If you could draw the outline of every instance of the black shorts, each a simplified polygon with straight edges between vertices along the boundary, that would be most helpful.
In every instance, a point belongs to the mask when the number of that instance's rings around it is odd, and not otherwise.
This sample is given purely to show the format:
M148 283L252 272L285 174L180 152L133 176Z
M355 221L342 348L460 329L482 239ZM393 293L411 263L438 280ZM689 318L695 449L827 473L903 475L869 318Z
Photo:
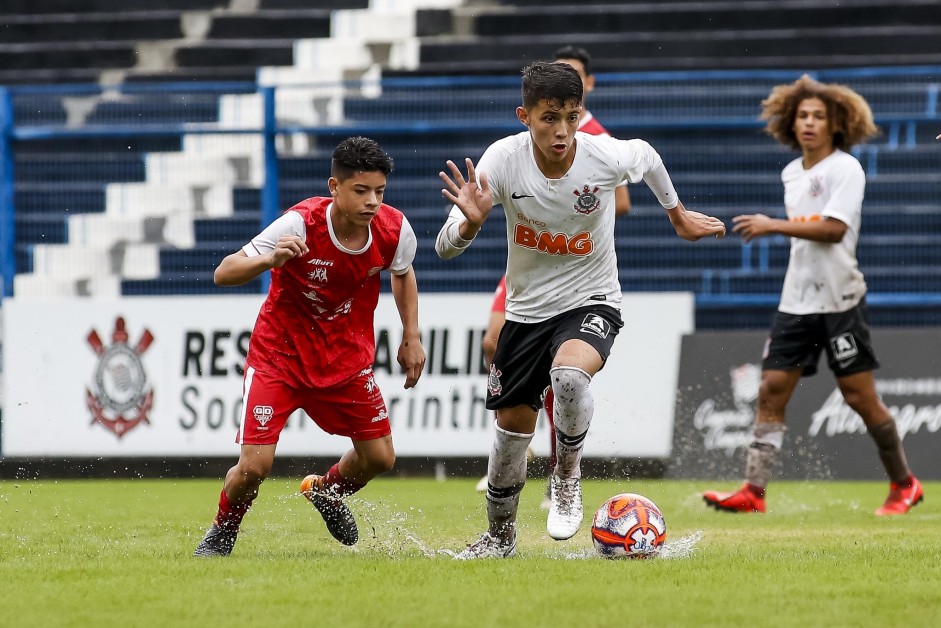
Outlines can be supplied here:
M607 305L592 305L565 312L540 323L522 323L507 321L501 330L488 381L488 395L486 407L491 410L527 405L536 410L540 409L542 392L550 385L550 369L555 355L562 344L569 339L579 339L586 342L596 349L604 362L608 357L615 338L623 324L619 311Z
M837 377L877 369L879 365L871 344L867 305L864 300L847 312L803 315L788 314L778 311L775 316L762 364L762 369L784 370L803 369L803 376L815 375L821 351L826 350L829 367Z

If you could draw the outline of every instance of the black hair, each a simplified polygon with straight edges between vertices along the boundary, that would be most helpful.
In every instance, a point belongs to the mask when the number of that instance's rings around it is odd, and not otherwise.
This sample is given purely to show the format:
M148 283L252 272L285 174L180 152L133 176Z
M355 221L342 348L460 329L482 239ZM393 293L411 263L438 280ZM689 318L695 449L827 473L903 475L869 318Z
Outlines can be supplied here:
M544 100L561 107L572 101L581 104L583 99L583 83L577 71L571 65L537 61L525 67L522 72L522 99L524 108L531 109Z
M561 59L574 59L580 61L584 68L586 76L592 75L592 59L589 53L583 48L577 46L567 45L556 50L553 58L557 61Z
M376 141L365 137L357 136L342 141L335 149L332 158L330 175L341 181L360 171L371 172L380 172L387 176L393 171L393 162L390 156L384 152Z

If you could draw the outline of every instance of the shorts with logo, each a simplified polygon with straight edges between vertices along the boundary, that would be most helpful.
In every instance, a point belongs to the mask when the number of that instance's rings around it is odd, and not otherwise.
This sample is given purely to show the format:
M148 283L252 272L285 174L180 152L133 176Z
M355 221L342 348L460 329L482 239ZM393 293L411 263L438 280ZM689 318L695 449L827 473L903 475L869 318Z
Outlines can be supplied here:
M303 409L323 431L357 440L371 440L384 437L391 433L387 409L370 367L346 382L324 389L298 389L287 386L276 376L247 367L243 381L243 405L240 426L236 439L239 444L260 445L277 443L280 435L290 416L296 409Z
M784 370L803 369L803 376L815 375L821 351L826 350L829 367L837 377L877 369L879 365L871 344L867 307L864 299L855 307L845 312L801 315L789 314L778 311L775 316L762 364L762 369Z
M567 340L578 339L586 342L596 349L604 362L608 358L616 336L623 324L619 311L607 305L592 305L568 311L538 323L521 323L507 320L501 331L488 380L488 395L486 407L491 410L527 405L536 410L542 407L541 396L550 383L550 369L554 358L561 345Z

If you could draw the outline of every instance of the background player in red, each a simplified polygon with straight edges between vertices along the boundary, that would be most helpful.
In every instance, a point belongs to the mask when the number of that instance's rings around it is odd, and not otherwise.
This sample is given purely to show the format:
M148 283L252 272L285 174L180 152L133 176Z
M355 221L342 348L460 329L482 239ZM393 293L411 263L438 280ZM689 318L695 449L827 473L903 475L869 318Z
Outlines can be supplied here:
M582 81L583 87L583 106L579 118L577 130L592 135L610 135L606 128L601 125L584 104L587 97L595 88L595 77L592 70L592 58L584 48L569 45L557 49L554 54L554 62L567 64L575 69ZM482 346L485 360L488 368L495 352L498 338L505 322L506 276L501 279L495 292L487 327L482 340ZM553 418L553 392L549 387L544 398L544 411L548 423L550 438L550 456L548 462L548 476L551 477L555 470L557 455L557 449ZM632 209L627 182L615 188L615 216L621 216L626 214ZM485 475L476 486L476 490L482 492L487 490L487 479ZM541 504L542 509L549 509L550 503L548 483L546 495Z
M733 229L746 241L776 233L791 237L790 256L781 297L763 357L761 382L752 442L746 452L745 486L733 493L704 492L705 502L716 509L735 512L765 512L765 490L785 434L785 409L801 377L815 374L821 352L826 351L828 362L846 403L859 414L878 449L879 456L890 480L890 493L877 515L903 514L924 498L921 486L909 468L895 421L876 391L873 370L879 366L871 344L865 296L868 289L856 259L866 175L856 158L844 151L878 133L869 106L861 96L844 86L818 83L806 75L792 84L777 86L762 104L768 132L784 145L801 150L802 154L783 169L785 220L757 214L735 216Z
M340 143L334 151L328 186L331 196L309 198L294 206L239 251L226 257L215 270L215 283L226 286L241 285L271 269L271 285L255 324L246 361L243 389L243 409L237 441L241 446L239 462L227 472L214 521L194 553L198 556L228 556L233 549L241 521L271 469L280 432L295 409L303 409L325 432L350 437L353 446L323 476L309 475L300 489L322 515L332 536L347 546L359 540L354 517L342 500L362 488L371 478L392 468L395 458L387 410L371 369L375 354L374 313L378 302L381 270L390 270L393 296L403 325L403 338L396 357L406 376L405 388L414 387L426 362L419 331L417 283L412 265L417 238L401 211L381 203L393 162L373 140L356 136Z

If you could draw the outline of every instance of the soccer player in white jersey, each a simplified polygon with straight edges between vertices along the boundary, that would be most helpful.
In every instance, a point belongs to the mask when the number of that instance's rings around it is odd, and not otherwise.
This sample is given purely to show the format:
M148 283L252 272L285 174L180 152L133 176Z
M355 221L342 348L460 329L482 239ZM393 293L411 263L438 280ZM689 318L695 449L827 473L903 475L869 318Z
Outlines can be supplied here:
M592 58L584 48L568 45L555 50L554 59L556 63L566 63L575 69L583 83L583 106L580 116L577 130L592 135L610 135L606 128L586 109L587 96L594 90L595 78L592 69ZM482 344L485 362L488 366L496 349L496 343L506 319L505 315L506 279L504 275L496 288ZM551 478L555 469L557 447L552 412L553 394L550 387L545 394L543 405L550 432L549 480L547 484L546 495L541 504L542 509L548 509L551 505ZM626 181L615 189L615 216L625 215L630 211L631 203ZM487 475L476 484L476 490L482 492L487 490Z
M704 492L707 505L731 512L766 512L765 490L772 472L775 455L784 442L786 407L801 377L815 374L821 351L826 351L828 362L846 403L860 415L876 445L890 481L890 493L876 515L902 515L923 499L923 489L909 468L894 419L876 392L873 370L879 366L871 344L865 296L867 288L856 257L865 185L865 173L857 160L845 151L877 133L868 104L861 96L844 86L818 83L806 75L793 83L776 87L762 104L769 134L783 144L801 151L802 156L787 165L782 173L786 219L776 219L760 214L735 216L733 230L746 241L776 233L791 237L790 255L780 302L763 356L762 375L753 439L746 453L745 485L733 493Z
M522 104L515 113L528 130L493 143L476 164L466 158L467 178L453 161L447 161L449 173L441 172L444 197L454 205L436 240L436 252L445 259L458 255L471 244L495 204L504 205L508 242L506 321L489 370L487 409L496 410L495 435L489 460L487 500L488 531L456 556L460 559L509 557L515 553L518 498L526 478L526 450L532 439L542 392L550 383L555 395L555 423L558 439L557 466L552 482L547 529L552 538L563 540L575 535L583 518L580 483L580 461L593 410L589 381L603 366L622 323L619 308L621 294L614 243L614 189L624 181L645 181L659 200L679 236L692 241L711 235L724 236L722 220L684 209L658 153L643 140L626 141L576 132L582 107L583 85L576 71L567 64L536 62L523 69Z

